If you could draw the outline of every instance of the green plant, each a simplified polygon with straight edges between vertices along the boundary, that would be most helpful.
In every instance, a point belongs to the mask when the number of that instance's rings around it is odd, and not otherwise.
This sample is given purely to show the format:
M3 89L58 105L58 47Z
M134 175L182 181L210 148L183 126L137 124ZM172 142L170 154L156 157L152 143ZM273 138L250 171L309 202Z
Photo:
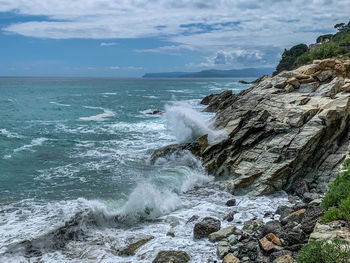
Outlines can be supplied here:
M350 243L346 241L336 239L331 241L317 241L311 242L303 247L299 254L297 262L300 263L348 263L350 258Z

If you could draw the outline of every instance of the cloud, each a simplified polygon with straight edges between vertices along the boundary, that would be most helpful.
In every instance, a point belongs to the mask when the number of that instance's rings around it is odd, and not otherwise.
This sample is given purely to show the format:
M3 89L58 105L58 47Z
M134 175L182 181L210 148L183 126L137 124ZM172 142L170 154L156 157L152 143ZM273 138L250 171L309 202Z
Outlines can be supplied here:
M126 70L130 71L130 70L134 71L143 70L145 69L143 67L131 66L126 66L122 67L118 66L110 66L108 67L107 68L107 69L112 70Z
M109 67L108 68L108 69L113 70L118 70L121 68L118 66L111 66Z
M114 46L117 44L114 42L101 42L100 45L102 47L110 46Z
M277 54L284 48L303 42L308 44L314 42L319 33L334 32L333 25L337 23L349 20L350 7L349 0L283 0L279 1L271 0L154 0L87 0L83 1L59 0L1 0L0 5L0 12L13 12L17 15L27 15L26 20L11 23L3 26L2 30L7 33L39 38L64 39L74 38L93 39L157 38L167 44L162 46L134 50L138 52L149 53L182 54L188 50L202 54L203 61L198 63L213 63L213 65L228 65L234 62L244 64L243 57L248 56L247 61L263 63L266 59L263 54L271 54L276 62ZM100 46L109 46L110 42L102 42ZM265 52L270 46L276 51ZM208 62L209 58L215 55L215 59ZM243 50L242 56L236 53ZM40 21L37 16L41 17Z

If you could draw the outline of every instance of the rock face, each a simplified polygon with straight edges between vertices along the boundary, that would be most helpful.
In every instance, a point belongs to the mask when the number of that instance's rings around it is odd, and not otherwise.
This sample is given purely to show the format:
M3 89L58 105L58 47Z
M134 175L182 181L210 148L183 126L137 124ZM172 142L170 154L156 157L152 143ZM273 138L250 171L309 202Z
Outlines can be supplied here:
M210 233L216 232L220 230L221 224L220 220L213 218L209 217L205 217L201 222L195 224L194 229L194 238L199 239L201 238L208 237Z
M236 195L244 194L259 195L268 194L282 189L291 190L294 183L303 178L309 185L313 185L318 192L324 192L333 178L338 167L344 159L347 152L349 139L350 101L349 85L350 81L350 60L343 61L332 59L327 59L304 66L292 71L285 71L271 78L265 78L256 85L238 94L227 91L217 95L210 95L202 100L202 104L208 105L206 111L216 113L215 124L217 128L226 130L228 138L214 145L209 145L203 138L199 141L169 148L158 150L152 158L153 161L158 158L175 149L185 149L200 157L208 172L225 181L226 189Z
M187 263L190 259L190 257L186 252L182 251L160 251L152 262L155 263Z

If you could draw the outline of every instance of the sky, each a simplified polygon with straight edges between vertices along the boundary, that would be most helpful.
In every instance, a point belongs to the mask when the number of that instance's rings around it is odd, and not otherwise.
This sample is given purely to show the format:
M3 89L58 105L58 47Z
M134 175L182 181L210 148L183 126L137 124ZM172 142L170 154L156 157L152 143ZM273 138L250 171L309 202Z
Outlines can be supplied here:
M170 0L0 0L0 76L74 76L139 77L148 72L195 71L210 69L236 69L252 67L275 67L284 49L300 43L312 44L319 35L335 32L333 26L337 23L350 21L350 0Z

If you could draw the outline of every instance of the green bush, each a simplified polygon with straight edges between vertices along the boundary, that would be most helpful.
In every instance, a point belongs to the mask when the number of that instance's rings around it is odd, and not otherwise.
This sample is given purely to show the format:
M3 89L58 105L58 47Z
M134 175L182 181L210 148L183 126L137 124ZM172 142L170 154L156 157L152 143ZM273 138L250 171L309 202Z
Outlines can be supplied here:
M348 263L350 258L350 243L343 240L339 240L335 239L335 240L329 242L323 241L319 241L311 242L303 247L299 254L297 262L300 263Z
M344 161L344 165L347 169L347 171L341 174L338 174L336 180L330 185L329 189L324 198L321 205L325 212L322 218L322 222L327 223L336 220L346 220L350 222L350 172L349 159Z

